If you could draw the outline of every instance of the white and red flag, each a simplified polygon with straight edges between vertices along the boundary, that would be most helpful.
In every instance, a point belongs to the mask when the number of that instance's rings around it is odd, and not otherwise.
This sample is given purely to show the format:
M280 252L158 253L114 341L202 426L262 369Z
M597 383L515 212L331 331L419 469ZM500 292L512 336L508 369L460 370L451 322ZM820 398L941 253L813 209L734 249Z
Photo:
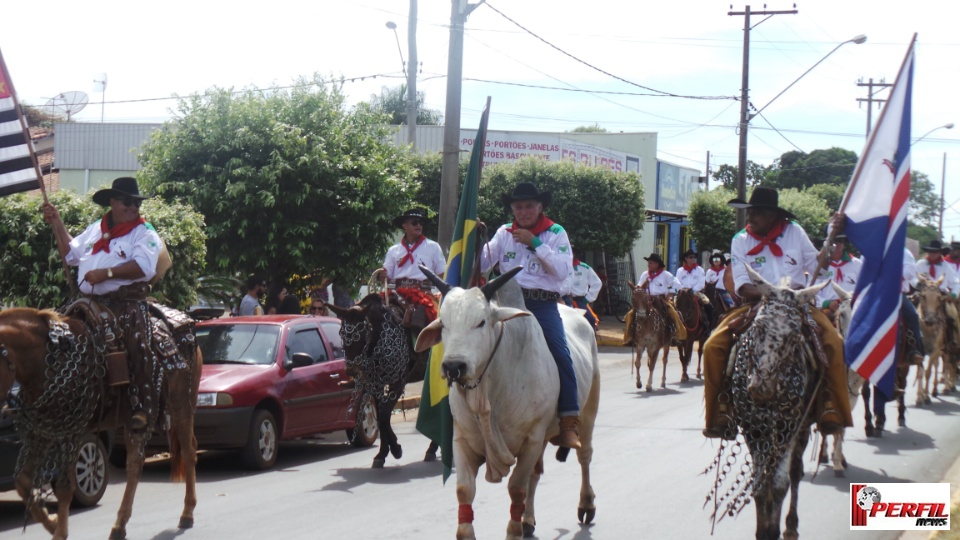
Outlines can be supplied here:
M37 169L34 163L33 150L25 122L22 118L9 73L3 60L2 54L0 54L0 196L37 189L38 179Z
M845 231L849 239L863 254L863 264L854 295L853 313L845 343L845 358L848 365L879 388L888 399L893 395L895 366L897 356L902 275L911 179L910 153L911 137L911 109L915 34L888 100L859 160L840 208L846 215Z

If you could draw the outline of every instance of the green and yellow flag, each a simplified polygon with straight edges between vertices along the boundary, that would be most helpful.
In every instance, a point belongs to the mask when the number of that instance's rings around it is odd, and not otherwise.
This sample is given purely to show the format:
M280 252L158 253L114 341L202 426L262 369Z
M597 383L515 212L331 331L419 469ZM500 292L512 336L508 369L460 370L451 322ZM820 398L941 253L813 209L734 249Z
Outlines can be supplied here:
M467 176L463 186L454 232L445 274L445 281L452 286L471 287L471 275L474 265L477 237L476 229L479 183L483 162L490 101L489 96L474 143ZM443 343L432 347L424 381L416 428L422 433L440 446L444 483L450 476L453 464L453 423L448 399L449 391L440 369L443 353Z

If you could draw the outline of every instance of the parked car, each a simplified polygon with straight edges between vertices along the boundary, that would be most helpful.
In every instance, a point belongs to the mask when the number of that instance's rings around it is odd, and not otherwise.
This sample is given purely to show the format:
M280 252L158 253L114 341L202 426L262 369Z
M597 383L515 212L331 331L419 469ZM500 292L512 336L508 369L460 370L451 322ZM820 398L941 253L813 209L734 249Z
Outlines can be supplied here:
M220 318L197 323L196 335L204 361L195 419L195 431L200 449L238 449L245 466L255 469L269 469L277 459L279 441L344 430L354 446L371 446L379 435L374 398L368 396L353 404L354 392L352 381L346 372L345 355L339 333L340 322L338 318L295 315L274 315L270 316Z
M81 440L76 466L77 488L74 493L73 504L80 507L94 507L104 495L108 482L108 450L111 446L111 432L86 433ZM17 388L16 384L9 397L1 403L0 418L0 491L7 491L15 489L14 474L18 456L22 445L14 424L16 409L14 405Z

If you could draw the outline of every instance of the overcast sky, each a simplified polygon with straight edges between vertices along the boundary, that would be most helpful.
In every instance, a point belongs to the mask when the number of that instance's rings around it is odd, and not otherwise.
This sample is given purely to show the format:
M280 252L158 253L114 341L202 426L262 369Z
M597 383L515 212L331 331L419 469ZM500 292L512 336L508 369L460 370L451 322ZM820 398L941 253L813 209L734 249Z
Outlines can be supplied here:
M91 103L74 118L89 122L157 122L170 118L174 94L187 95L213 87L237 88L282 86L314 73L348 78L343 90L354 104L404 81L400 54L407 58L409 0L234 1L170 0L163 2L96 1L82 3L53 0L42 2L6 2L0 46L21 100L39 106L63 91L86 91ZM737 162L739 103L733 99L741 89L744 16L728 16L728 11L744 11L746 4L701 0L666 2L614 0L493 0L475 10L465 25L461 127L474 128L487 95L492 97L490 129L559 132L594 123L614 132L658 132L659 159L703 171L710 151L712 168ZM750 57L750 102L759 110L840 43L865 33L865 44L846 43L772 103L750 124L749 158L766 166L786 151L842 147L861 154L865 140L867 92L857 81L893 82L914 31L918 36L913 108L914 138L950 122L960 123L957 94L960 89L960 2L949 0L813 0L796 3L798 13L752 18ZM429 107L444 113L451 1L419 0L417 47L422 67L417 81ZM939 190L946 153L945 236L960 238L960 129L938 129L913 148L913 168L929 175ZM767 10L793 10L791 2L767 2ZM106 93L97 92L94 81L106 72ZM385 25L394 20L398 36ZM654 92L686 97L651 96Z

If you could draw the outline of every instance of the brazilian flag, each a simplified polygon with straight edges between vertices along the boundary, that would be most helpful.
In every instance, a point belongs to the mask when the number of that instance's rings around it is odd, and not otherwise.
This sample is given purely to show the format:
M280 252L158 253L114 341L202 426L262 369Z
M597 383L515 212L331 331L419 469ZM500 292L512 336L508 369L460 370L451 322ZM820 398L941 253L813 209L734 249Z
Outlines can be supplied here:
M482 115L477 135L475 139L466 180L463 187L445 273L445 282L452 286L471 287L471 275L474 265L477 234L476 230L479 182L482 169L490 102L488 96L486 107ZM444 483L450 476L453 464L453 423L448 399L449 391L440 369L443 354L443 343L432 347L423 386L416 428L422 433L440 446Z

